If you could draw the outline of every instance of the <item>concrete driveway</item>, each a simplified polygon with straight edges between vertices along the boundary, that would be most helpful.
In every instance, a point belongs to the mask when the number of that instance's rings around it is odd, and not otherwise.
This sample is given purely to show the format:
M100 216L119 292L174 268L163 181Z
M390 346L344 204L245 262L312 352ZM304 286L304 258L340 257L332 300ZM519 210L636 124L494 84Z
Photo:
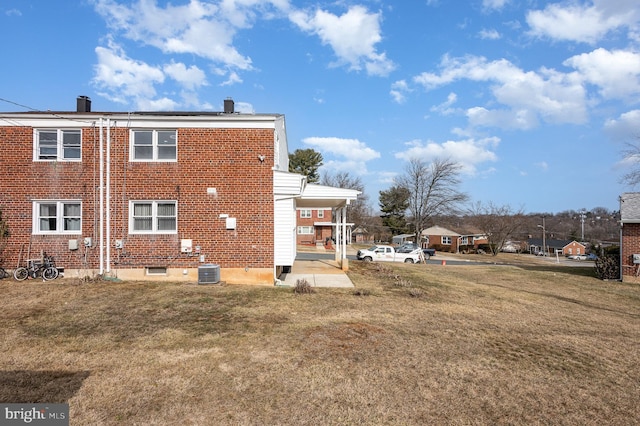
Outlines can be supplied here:
M298 280L304 279L313 287L353 288L354 286L352 282L335 260L323 259L316 259L312 260L296 260L293 265L290 273L281 274L279 285L294 287Z

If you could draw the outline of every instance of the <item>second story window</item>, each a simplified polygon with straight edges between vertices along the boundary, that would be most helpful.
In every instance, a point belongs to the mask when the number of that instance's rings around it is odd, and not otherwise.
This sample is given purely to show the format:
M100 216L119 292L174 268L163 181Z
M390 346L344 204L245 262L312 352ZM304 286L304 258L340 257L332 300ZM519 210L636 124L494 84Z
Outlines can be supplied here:
M43 161L77 161L81 160L81 130L49 129L39 129L35 131L34 141L35 139L34 160Z
M300 212L300 218L310 218L312 217L312 213L311 209L301 209Z
M133 130L131 133L131 151L130 153L132 161L177 161L177 130Z

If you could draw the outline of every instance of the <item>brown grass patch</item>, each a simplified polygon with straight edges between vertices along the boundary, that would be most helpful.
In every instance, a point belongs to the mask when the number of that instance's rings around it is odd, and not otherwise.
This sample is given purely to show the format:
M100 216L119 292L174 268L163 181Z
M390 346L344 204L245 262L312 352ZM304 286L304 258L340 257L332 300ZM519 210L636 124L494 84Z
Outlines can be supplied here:
M409 425L418 424L639 424L640 412L640 286L596 280L582 269L547 265L485 266L387 265L351 262L349 274L357 289L317 289L313 297L300 297L289 289L233 286L203 286L165 283L57 282L47 283L1 281L0 402L69 402L72 424L302 425L331 424Z

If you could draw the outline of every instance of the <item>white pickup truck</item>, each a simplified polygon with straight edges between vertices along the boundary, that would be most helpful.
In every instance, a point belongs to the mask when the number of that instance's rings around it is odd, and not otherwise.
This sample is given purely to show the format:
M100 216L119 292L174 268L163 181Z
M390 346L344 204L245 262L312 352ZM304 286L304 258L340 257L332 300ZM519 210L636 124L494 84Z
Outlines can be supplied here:
M357 259L365 261L379 261L396 262L415 263L419 263L421 259L421 250L419 248L408 253L402 253L396 252L392 246L382 245L377 245L366 249L359 250L357 253Z

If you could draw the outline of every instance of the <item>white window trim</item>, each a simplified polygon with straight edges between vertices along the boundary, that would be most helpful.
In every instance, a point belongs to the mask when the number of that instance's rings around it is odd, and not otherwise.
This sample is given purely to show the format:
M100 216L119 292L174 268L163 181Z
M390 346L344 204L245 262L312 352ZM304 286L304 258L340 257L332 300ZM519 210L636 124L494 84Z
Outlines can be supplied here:
M138 128L134 129L130 129L129 138L129 162L177 162L178 152L178 133L177 129L155 129ZM135 158L135 132L143 131L152 132L152 158L148 159L139 159ZM175 132L175 158L171 159L158 159L158 132L169 132L171 131Z
M300 209L300 218L309 219L307 218L312 218L312 210L310 209Z
M441 239L441 244L444 245L451 245L452 243L452 237L448 236L442 236ZM446 238L449 241L445 241Z
M313 226L298 226L298 230L297 231L298 235L312 235L316 232L315 231ZM302 232L304 231L309 231L307 232Z
M82 204L81 200L33 200L32 205L32 235L82 235ZM53 231L40 229L40 223L39 206L43 204L52 204L56 203L56 230ZM80 204L80 225L78 230L64 231L64 204Z
M178 224L178 202L175 200L129 200L129 234L142 235L170 235L177 234ZM152 229L148 231L146 230L141 231L137 230L134 230L134 204L152 204ZM174 230L163 230L159 231L157 228L157 223L158 215L157 210L158 204L164 204L167 203L175 203L175 217L176 225Z
M320 209L317 212L317 217L320 218L324 218L324 210Z
M33 162L50 162L54 161L65 162L82 162L82 129L50 128L35 128L33 135ZM39 132L53 132L57 132L56 145L56 159L40 159L40 143ZM80 154L79 158L64 158L64 151L63 136L64 132L80 132L80 142L79 146Z

